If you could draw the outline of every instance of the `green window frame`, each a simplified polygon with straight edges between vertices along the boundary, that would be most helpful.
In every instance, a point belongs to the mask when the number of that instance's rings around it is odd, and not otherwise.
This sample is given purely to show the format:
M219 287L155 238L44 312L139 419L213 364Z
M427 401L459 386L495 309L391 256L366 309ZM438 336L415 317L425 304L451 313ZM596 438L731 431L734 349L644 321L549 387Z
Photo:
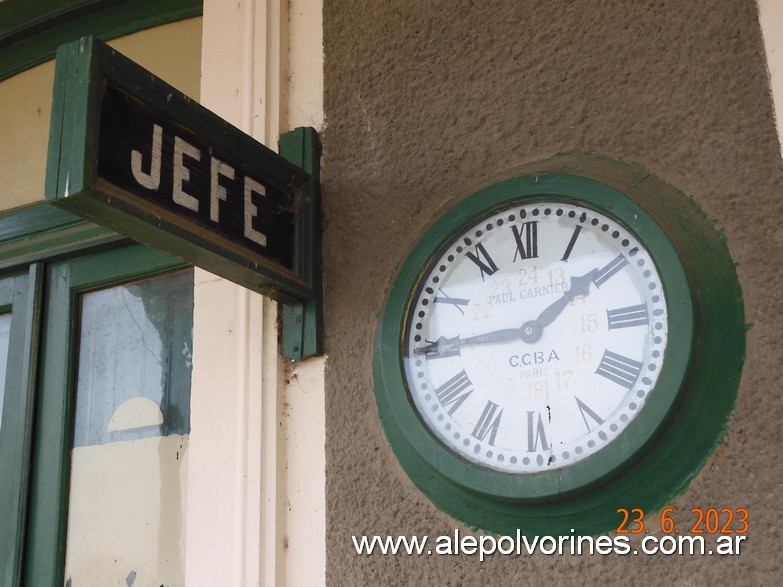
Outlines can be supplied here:
M0 582L4 585L15 585L21 566L21 549L17 547L23 539L29 472L30 442L35 385L35 370L41 295L41 264L35 263L26 271L0 276L0 311L11 315L4 398L0 415L0 461L3 473L0 477L0 571Z
M44 204L0 214L0 311L12 311L11 335L13 342L9 347L4 414L1 429L3 469L14 473L0 478L0 587L15 587L19 585L56 586L63 584L70 459L74 419L79 297L81 293L163 273L186 266L182 261L161 252L125 239L111 232Z

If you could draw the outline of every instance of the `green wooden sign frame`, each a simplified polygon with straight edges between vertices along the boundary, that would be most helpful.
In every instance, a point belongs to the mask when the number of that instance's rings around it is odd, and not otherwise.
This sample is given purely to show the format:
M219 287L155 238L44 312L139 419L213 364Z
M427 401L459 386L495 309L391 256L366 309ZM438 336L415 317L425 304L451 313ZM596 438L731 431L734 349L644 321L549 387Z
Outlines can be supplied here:
M88 36L58 48L46 176L45 197L51 204L175 256L284 304L283 344L285 357L295 360L321 353L321 309L319 137L313 128L299 128L281 138L281 150L286 156L279 155L100 41ZM105 131L111 117L122 118L123 112L114 113L107 106L113 99L113 108L128 108L128 117L148 116L189 139L200 141L207 159L230 162L232 175L253 177L256 187L261 183L276 207L272 215L254 210L253 220L262 221L282 235L281 255L267 254L266 244L260 246L234 234L218 223L213 225L189 210L168 204L162 188L158 199L119 180L108 161L112 155L109 144L117 133Z

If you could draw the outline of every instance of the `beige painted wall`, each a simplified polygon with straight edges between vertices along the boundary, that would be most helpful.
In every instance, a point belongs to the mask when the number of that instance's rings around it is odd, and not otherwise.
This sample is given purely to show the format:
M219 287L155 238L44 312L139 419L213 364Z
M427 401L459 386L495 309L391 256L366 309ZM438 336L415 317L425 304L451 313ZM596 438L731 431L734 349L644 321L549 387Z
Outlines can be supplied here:
M53 63L47 63L0 82L0 127L4 136L0 144L0 169L4 178L0 201L0 208L5 209L35 202L43 198L45 164L52 97Z
M0 82L0 128L2 132L0 143L0 171L3 177L3 184L0 193L0 210L38 202L43 199L45 171L52 98L54 62L48 62ZM113 40L110 44L160 77L192 97L199 98L200 73L201 17L165 25Z
M69 510L65 576L71 579L73 585L123 585L130 575L136 578L135 586L184 585L185 559L185 510L187 506L188 448L189 436L173 435L74 448L72 455L70 487L71 498Z

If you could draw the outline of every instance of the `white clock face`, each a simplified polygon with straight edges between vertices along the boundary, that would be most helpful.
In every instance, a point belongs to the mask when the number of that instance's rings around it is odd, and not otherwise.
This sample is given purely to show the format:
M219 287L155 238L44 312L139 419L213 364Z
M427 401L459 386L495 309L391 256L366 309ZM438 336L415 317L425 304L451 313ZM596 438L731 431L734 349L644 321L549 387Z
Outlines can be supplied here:
M410 304L403 341L405 379L415 407L429 430L462 458L485 467L511 473L532 473L567 467L603 449L616 438L642 410L662 368L667 342L667 309L661 281L650 255L628 230L598 211L566 201L538 200L502 208L463 229L435 257L421 277Z

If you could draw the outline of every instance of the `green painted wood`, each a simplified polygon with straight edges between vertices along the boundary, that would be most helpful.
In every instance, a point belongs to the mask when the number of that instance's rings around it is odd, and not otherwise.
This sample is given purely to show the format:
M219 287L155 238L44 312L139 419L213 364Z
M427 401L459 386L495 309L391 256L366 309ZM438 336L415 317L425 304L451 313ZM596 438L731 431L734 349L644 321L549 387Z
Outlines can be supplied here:
M78 294L88 290L155 274L183 266L180 261L164 253L138 244L50 264L46 277L47 298L43 309L45 325L41 345L40 378L35 416L34 445L29 503L29 517L24 560L24 585L62 586L67 513L70 455L73 432L74 393L78 299Z
M0 481L0 585L7 587L18 585L18 572L16 567L18 555L18 540L16 519L19 515L19 507L14 498L15 488L10 476L1 476ZM14 459L15 446L5 437L12 436L8 432L8 424L4 421L9 420L10 409L6 407L8 400L4 400L0 408L0 462L6 463L6 459ZM0 279L0 314L5 314L13 311L13 292L16 279L13 275ZM9 371L3 383L8 390L4 393L10 396L11 387L17 385ZM9 352L16 341L9 337Z
M21 460L21 450L23 442L19 428L18 410L15 404L19 401L21 386L19 370L15 368L16 362L9 361L4 383L5 387L3 402L0 406L0 459L7 474L0 476L0 585L7 587L19 585L19 562L21 558L20 540L23 522L24 504L19 503L20 482L21 472L25 470L26 463ZM9 359L15 348L23 348L23 341L16 339L20 335L17 323L21 322L22 303L14 303L15 294L26 285L26 275L7 276L0 280L0 313L5 314L11 312L11 325L9 337Z
M42 287L41 267L33 264L28 273L4 278L0 283L0 305L12 313L10 339L0 433L0 458L5 472L0 478L0 585L7 587L21 585L21 570L26 516L31 444L32 418L36 377L38 336Z
M470 525L503 534L546 535L599 534L618 526L617 508L642 508L646 513L657 510L685 488L719 442L736 397L744 357L745 329L741 290L725 240L694 202L639 167L598 157L573 155L561 156L528 171L532 174L503 181L462 201L434 223L409 256L392 287L376 332L374 363L376 397L381 422L398 459L411 479L439 508ZM670 314L668 355L654 393L656 404L649 404L622 435L624 446L613 446L557 475L511 476L476 467L454 455L425 430L408 398L402 367L403 316L421 268L459 226L497 205L520 198L532 198L544 195L580 200L614 217L635 233L653 256L662 278ZM608 475L602 472L613 462L618 466Z
M71 431L70 415L72 411L72 360L75 350L74 330L75 322L74 300L70 290L70 268L66 262L49 268L46 280L47 300L44 306L45 317L42 338L40 382L35 413L33 460L30 485L29 508L24 561L24 584L46 586L63 585L62 571L64 560L66 514L63 504L67 503L69 454Z
M39 0L35 2L9 2L0 8L0 14L3 18L0 28L0 46L9 45L23 36L45 29L72 18L81 13L93 12L111 5L117 4L117 0Z
M68 261L70 269L70 286L75 294L160 273L180 268L186 265L182 261L163 252L136 244L98 253L93 255L83 255Z
M16 209L0 214L0 270L10 269L48 258L66 255L82 250L108 247L127 242L125 238L105 228L96 225L44 202Z
M169 22L200 15L203 9L203 0L40 0L33 2L18 0L11 0L0 4L0 81L52 58L60 45L91 33L103 41Z
M284 305L282 312L282 338L283 356L288 359L297 361L303 358L322 354L323 323L322 302L320 205L320 167L321 145L317 132L311 127L301 127L281 135L279 147L281 155L310 174L312 178L303 188L304 197L296 223L297 262L297 270L313 288L315 298L304 303Z
M14 209L0 213L0 247L12 242L23 241L40 232L55 230L63 230L75 225L85 223L82 219L52 206L44 204L36 204Z
M181 215L149 202L142 203L129 192L99 176L98 143L102 93L107 84L142 100L159 115L176 122L194 136L209 137L217 152L240 161L253 160L248 166L272 188L281 191L294 190L297 198L306 193L312 176L259 143L107 46L92 38L85 38L59 49L45 189L47 200L69 211L173 255L284 303L302 303L314 298L312 255L306 248L315 246L301 238L303 224L298 223L293 270L253 252ZM312 196L304 195L304 209L315 200Z
M93 38L89 37L82 42L76 42L61 46L58 50L54 81L52 109L45 181L45 194L47 199L54 199L56 194L64 196L87 189L92 184L96 177L100 86L98 82L99 63L97 53L93 51Z

